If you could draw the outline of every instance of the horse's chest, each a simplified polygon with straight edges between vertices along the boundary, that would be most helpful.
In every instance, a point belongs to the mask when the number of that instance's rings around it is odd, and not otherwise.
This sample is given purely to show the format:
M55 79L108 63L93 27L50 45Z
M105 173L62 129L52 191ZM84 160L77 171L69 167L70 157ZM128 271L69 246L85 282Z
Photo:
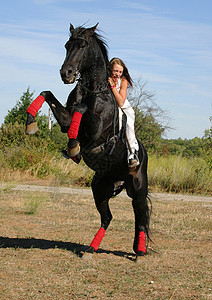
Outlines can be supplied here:
M90 112L96 115L100 115L104 109L104 101L102 99L98 99L94 97L92 98L90 98L88 102L87 100L87 105Z

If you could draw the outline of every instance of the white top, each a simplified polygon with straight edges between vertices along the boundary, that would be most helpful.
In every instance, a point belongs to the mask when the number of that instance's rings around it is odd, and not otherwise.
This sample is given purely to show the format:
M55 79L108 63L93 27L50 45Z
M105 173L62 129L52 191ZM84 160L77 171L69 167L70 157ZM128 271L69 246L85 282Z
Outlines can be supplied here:
M120 108L124 108L122 109L127 108L131 107L131 105L128 99L126 99L123 106ZM122 80L120 77L118 80L117 86L116 84L116 87L119 93L120 89Z

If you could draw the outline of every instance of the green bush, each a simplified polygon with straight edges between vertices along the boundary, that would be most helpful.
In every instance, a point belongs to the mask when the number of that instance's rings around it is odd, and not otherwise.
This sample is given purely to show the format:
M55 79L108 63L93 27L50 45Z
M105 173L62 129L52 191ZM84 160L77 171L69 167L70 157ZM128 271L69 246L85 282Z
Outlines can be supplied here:
M60 184L66 185L75 184L82 186L90 186L93 177L93 173L82 161L78 166L71 160L65 160L61 154L61 147L66 145L67 139L66 135L60 134L59 127L55 125L52 133L44 135L39 132L34 135L29 136L25 135L25 124L12 123L2 125L0 129L0 178L11 178L11 176L5 176L6 170L17 171L21 171L18 173L28 174L40 178L54 178ZM182 155L170 155L170 152L164 150L164 155L158 156L149 154L149 159L148 174L150 186L157 188L160 190L170 192L182 192L210 194L212 191L212 169L211 148L209 147L203 151L201 157L187 157Z
M159 187L163 190L169 192L178 192L201 193L210 194L212 191L212 173L206 161L202 158L197 157L189 158L184 157L180 156L164 156L158 157L154 155L149 157L148 175L149 179L149 184L154 187Z

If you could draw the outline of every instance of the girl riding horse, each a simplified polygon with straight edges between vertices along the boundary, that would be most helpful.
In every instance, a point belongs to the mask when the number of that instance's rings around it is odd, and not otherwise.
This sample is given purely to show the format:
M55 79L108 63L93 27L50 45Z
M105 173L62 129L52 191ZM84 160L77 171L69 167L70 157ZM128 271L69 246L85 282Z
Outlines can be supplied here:
M34 117L44 102L48 103L56 119L61 127L61 131L65 133L69 131L73 119L78 121L79 129L77 137L80 143L80 154L88 166L95 171L91 186L97 210L100 214L101 223L100 228L87 250L92 253L98 250L101 241L112 219L112 215L109 206L109 199L119 193L125 188L128 195L132 200L132 204L135 216L135 232L133 248L138 258L146 253L146 238L149 238L149 229L150 213L148 193L147 166L147 154L145 149L142 144L138 141L138 157L140 164L129 170L127 159L127 153L125 129L125 121L122 122L121 130L119 130L118 113L118 105L108 81L110 66L106 46L103 40L96 32L97 25L91 28L77 27L75 30L72 24L70 30L71 35L65 46L66 50L66 57L60 71L62 80L66 84L74 83L78 79L76 87L69 93L66 108L59 102L50 91L44 91L35 99L27 110L28 117L26 133L29 134L33 133L38 129ZM78 156L77 161L81 158Z

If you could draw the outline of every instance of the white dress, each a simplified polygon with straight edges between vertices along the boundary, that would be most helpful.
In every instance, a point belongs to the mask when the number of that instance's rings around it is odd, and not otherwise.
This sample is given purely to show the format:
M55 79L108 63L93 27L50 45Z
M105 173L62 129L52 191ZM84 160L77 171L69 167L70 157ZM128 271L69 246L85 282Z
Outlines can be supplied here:
M120 108L119 106L119 129L121 128L122 122L122 116L123 112L126 114L127 118L126 131L126 135L131 149L134 150L138 151L139 147L137 140L135 136L134 127L135 117L135 113L129 101L129 100L126 99L123 106ZM122 79L118 79L118 82L116 86L116 87L119 93L120 90L121 84Z

